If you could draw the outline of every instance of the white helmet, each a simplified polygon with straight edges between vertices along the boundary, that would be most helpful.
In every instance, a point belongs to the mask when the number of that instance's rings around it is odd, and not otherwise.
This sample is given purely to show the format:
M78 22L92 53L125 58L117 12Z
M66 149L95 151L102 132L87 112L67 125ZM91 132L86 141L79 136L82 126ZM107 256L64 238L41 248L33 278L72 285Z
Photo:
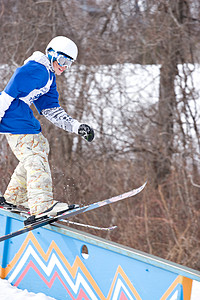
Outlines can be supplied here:
M66 37L62 36L57 36L50 41L46 48L46 55L50 60L52 64L56 59L60 65L65 65L69 67L70 67L69 61L70 62L71 60L71 63L76 60L78 53L78 49L76 45L73 41ZM68 61L68 62L63 59L67 57Z

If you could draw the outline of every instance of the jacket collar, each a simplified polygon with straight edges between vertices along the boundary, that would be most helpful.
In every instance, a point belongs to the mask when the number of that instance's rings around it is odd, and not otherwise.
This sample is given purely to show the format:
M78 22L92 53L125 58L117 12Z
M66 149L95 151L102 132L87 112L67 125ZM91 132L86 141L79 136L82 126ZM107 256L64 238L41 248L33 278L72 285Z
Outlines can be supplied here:
M35 51L31 56L24 61L24 65L25 64L29 61L35 61L43 65L49 70L52 72L54 72L54 71L49 60L45 54L39 51Z

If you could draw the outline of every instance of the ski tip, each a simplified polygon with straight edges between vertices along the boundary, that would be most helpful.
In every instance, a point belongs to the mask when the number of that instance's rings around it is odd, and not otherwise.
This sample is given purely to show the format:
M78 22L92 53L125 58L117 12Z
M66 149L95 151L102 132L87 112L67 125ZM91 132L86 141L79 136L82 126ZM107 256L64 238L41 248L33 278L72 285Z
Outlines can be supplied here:
M145 181L143 185L145 187L147 185L148 181Z
M138 188L142 190L143 190L147 184L147 181L146 181Z
M136 189L138 192L138 193L144 189L147 184L147 181L145 181L143 185L142 185Z
M147 183L147 182L148 181L144 182L144 184L137 188L132 190L131 192L130 190L131 195L129 196L133 196L139 194L145 187Z

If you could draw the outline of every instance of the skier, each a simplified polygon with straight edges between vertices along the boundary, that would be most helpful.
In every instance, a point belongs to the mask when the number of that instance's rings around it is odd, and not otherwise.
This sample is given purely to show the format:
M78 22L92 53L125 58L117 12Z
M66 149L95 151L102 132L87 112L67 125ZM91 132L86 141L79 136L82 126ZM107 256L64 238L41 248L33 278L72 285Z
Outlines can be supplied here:
M12 176L4 196L0 195L0 205L7 207L15 207L19 205L29 208L30 214L36 218L46 215L55 215L77 206L74 205L68 206L68 204L56 201L53 199L51 174L48 159L49 147L48 142L41 132L41 127L39 122L34 116L30 106L33 103L40 114L44 116L55 125L69 132L73 132L82 136L90 143L94 137L94 131L89 125L83 124L69 116L59 104L58 98L59 96L56 87L56 75L61 75L64 71L70 67L77 57L78 51L76 44L68 38L63 36L57 36L50 41L46 48L46 54L39 51L35 52L25 61L23 66L17 68L4 90L0 94L0 133L5 134L8 142L19 163Z

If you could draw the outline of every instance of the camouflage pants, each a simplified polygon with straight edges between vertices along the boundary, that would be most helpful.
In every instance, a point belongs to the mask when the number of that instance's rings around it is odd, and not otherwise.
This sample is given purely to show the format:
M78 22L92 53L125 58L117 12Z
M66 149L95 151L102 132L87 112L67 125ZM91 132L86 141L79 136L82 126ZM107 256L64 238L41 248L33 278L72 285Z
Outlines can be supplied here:
M41 133L37 134L18 134L20 135L6 134L7 140L13 152L19 161L19 163L14 172L11 178L10 182L4 195L6 201L12 203L16 205L21 205L28 206L31 214L38 214L49 208L54 203L53 199L52 186L52 181L50 169L48 161L49 145L47 139Z

